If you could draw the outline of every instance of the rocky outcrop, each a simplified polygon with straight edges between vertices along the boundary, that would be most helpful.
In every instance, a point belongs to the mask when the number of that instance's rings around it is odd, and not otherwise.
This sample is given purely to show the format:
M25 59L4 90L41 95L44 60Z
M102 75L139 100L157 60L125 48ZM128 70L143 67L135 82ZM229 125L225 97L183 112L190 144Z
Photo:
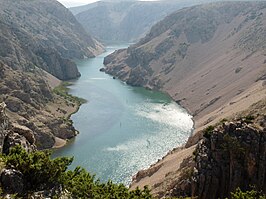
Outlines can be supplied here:
M3 169L1 172L1 183L3 190L5 193L9 193L14 194L12 193L22 194L24 190L24 183L23 174L20 172L16 170L12 169Z
M201 199L210 198L225 198L229 197L231 192L233 192L238 188L245 190L253 189L266 194L266 133L265 128L254 124L248 117L243 119L232 122L226 122L214 128L212 127L207 128L204 133L204 138L198 145L193 154L194 158L194 164L190 165L186 164L185 169L190 172L184 172L183 175L171 190L169 196L196 196ZM264 118L263 120L264 126L266 122Z
M43 64L40 65L42 69L43 69L53 75L62 80L74 79L80 76L80 74L74 62L68 59L64 58L56 51L52 49L40 49L42 50L38 50L36 53L40 58L40 59ZM49 66L54 66L52 67Z
M43 1L39 0L27 1L19 1L17 2L0 0L0 40L1 44L0 53L0 59L9 66L14 69L18 69L26 71L33 71L36 67L40 67L58 78L63 80L72 79L80 76L75 64L69 59L81 59L85 57L92 57L103 51L101 44L91 37L76 20L72 14L58 2L54 0L47 0Z
M30 144L34 144L35 142L34 133L33 135L32 129L31 131L28 127L19 125L17 124L12 124L12 130L13 132L23 136L24 137L25 137Z
M32 131L28 128L27 127L16 124L10 124L10 120L7 115L7 105L3 102L1 103L0 104L0 151L2 153L8 154L10 148L15 146L17 145L21 145L26 151L30 152L36 149L35 143L36 143L34 135Z
M265 68L265 32L266 10L265 2L222 2L190 7L182 9L170 15L152 27L149 33L137 43L126 49L117 51L105 58L104 63L106 67L104 71L134 86L141 86L166 92L176 101L188 109L193 116L197 120L210 113L221 108L232 99L249 88L260 79L261 75L266 73Z
M54 0L10 1L0 0L0 40L1 44L0 51L0 98L5 97L6 112L10 125L8 132L1 137L3 141L1 145L4 152L8 152L9 148L18 144L24 146L27 150L52 148L56 143L57 138L70 139L76 135L76 131L69 119L71 113L76 111L79 103L73 100L65 99L51 90L60 82L57 78L64 80L76 78L80 76L76 66L72 59L81 59L87 57L92 57L103 50L102 46L86 32L71 13L58 2ZM1 121L1 125L5 124Z
M266 133L265 129L261 130L243 121L236 122L226 123L225 124L216 128L211 132L205 132L205 138L201 144L199 144L195 152L195 162L196 160L195 172L191 179L193 179L192 186L192 194L200 197L198 198L223 198L227 197L239 187L243 190L247 190L254 186L256 190L266 192Z
M6 114L6 105L3 101L1 104L0 102L0 152L1 154L3 152L3 148L6 136L8 135L9 122L8 118Z
M23 146L29 151L36 148L43 149L52 148L55 143L55 137L59 137L63 139L71 139L76 135L76 131L70 122L63 118L68 118L71 111L74 112L78 106L73 102L69 102L61 97L54 94L49 87L45 80L46 73L42 72L39 68L32 72L25 73L19 70L14 70L2 63L2 68L3 78L1 78L0 83L1 96L8 96L5 100L4 106L6 106L5 115L6 120L1 120L1 125L7 127L5 121L9 119L9 130L5 130L1 140L5 140L5 144L2 144L4 152L8 151L10 147L19 144ZM60 106L61 110L66 109L70 111L60 111L56 108Z

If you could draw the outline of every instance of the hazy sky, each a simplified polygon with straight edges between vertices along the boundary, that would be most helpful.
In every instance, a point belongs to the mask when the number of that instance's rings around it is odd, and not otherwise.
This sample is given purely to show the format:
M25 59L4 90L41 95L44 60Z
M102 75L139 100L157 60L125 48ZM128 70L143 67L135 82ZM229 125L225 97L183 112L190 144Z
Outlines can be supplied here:
M68 7L72 7L82 5L84 5L98 1L100 0L57 0L65 6ZM157 1L155 0L144 0L147 1Z

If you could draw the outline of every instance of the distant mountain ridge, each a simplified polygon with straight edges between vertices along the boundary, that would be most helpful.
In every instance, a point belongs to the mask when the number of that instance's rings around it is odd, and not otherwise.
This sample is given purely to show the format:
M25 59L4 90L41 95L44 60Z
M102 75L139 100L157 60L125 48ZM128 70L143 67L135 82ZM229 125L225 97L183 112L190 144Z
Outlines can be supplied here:
M69 10L75 15L79 14L80 13L96 7L99 6L105 2L122 2L121 0L108 0L110 1L105 0L103 1L97 1L93 3L90 3L86 5L78 6L74 7L70 7ZM138 0L124 0L123 2L133 2Z
M177 10L182 8L200 4L220 1L218 0L170 0L148 1L126 0L122 0L110 1L105 0L99 1L87 5L69 8L72 13L74 14L77 19L83 26L86 30L101 41L106 42L136 42L146 34L155 23L161 20L168 15ZM255 0L248 0L253 1Z
M176 10L183 7L191 5L196 4L195 1L187 1L181 0L183 1L145 1L101 1L83 6L71 8L70 9L75 15L77 19L83 26L83 27L93 35L102 41L135 41L141 37L145 35L145 33L149 31L150 27L167 15Z

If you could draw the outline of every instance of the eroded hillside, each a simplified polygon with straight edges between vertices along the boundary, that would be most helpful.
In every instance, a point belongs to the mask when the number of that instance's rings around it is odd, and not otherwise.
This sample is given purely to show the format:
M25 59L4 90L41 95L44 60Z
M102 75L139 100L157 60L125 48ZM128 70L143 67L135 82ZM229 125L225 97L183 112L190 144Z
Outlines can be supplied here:
M41 0L28 1L24 0L18 1L8 1L0 0L0 40L1 44L0 53L0 59L14 69L31 70L35 67L41 68L60 79L64 80L78 77L80 75L75 64L68 59L92 57L99 53L103 50L101 45L88 34L76 20L70 11L69 11L56 1L51 0L39 1Z
M178 102L189 110L194 116L197 126L203 126L205 122L197 123L197 120L228 103L234 104L233 98L237 97L259 82L264 81L266 72L265 65L265 40L266 6L265 2L258 3L244 2L218 3L192 7L183 9L167 17L152 28L149 34L136 44L131 46L127 49L118 51L105 58L106 72L111 74L134 86L144 86L148 88L161 90L167 92ZM205 119L211 121L215 117Z
M78 70L72 59L77 58L92 57L103 51L102 46L94 39L88 35L70 12L55 0L44 0L46 1L34 0L8 1L0 0L0 7L0 101L4 100L7 109L6 113L10 121L10 126L19 136L8 135L1 138L5 143L6 150L14 144L24 142L24 146L27 140L33 148L42 149L51 148L55 146L61 146L68 139L74 137L77 133L69 119L70 114L76 111L80 102L78 98L68 97L63 93L62 87L58 87L54 92L53 89L60 84L60 79L64 80L76 78L80 75Z

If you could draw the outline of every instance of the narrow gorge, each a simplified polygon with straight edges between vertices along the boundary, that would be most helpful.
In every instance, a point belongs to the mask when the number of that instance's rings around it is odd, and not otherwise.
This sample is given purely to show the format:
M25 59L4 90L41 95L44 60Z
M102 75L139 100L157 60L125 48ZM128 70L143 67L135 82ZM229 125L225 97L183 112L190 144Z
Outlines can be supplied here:
M104 1L68 9L56 0L0 0L0 151L0 198L112 198L197 198L201 199L226 198L238 199L242 195L260 199L265 198L266 190L266 39L266 1L247 1L217 2L201 4L197 1L159 1L153 2L133 1ZM45 149L54 149L52 154ZM105 45L99 41L105 41Z

